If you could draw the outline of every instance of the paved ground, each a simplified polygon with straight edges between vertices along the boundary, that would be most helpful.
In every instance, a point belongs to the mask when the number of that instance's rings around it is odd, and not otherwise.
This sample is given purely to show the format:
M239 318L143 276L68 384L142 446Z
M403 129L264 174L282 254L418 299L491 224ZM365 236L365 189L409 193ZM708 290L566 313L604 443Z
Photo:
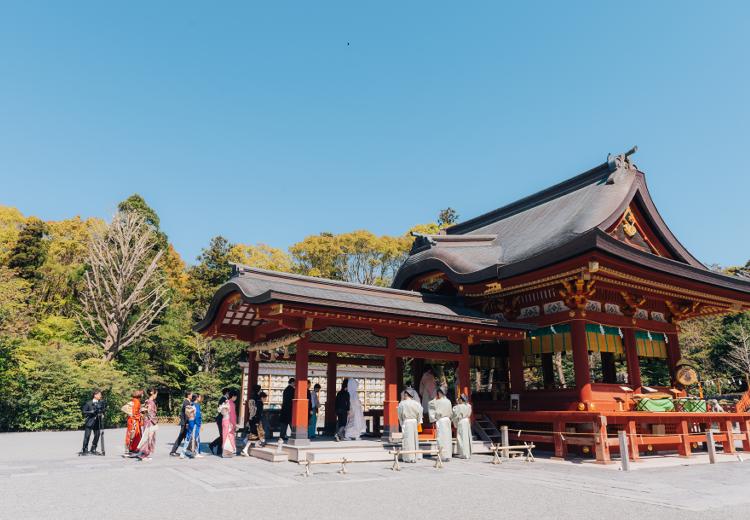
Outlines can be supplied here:
M413 518L438 515L443 518L479 519L486 518L600 518L604 519L645 518L674 519L746 518L750 509L750 463L725 456L721 464L709 465L698 459L686 465L684 459L674 458L646 461L628 474L618 470L618 464L606 466L539 459L537 463L511 462L496 466L489 464L490 457L482 455L467 461L452 461L442 470L435 470L430 461L405 466L402 472L391 472L389 463L351 464L348 475L339 475L335 465L317 466L313 478L302 477L303 467L293 463L273 464L248 458L179 460L168 456L170 443L176 435L176 427L165 426L159 431L157 454L150 463L123 459L119 456L123 430L107 430L107 457L77 457L82 432L0 434L0 519L104 519L135 518L188 519L217 516L221 510L232 518L270 517L339 518ZM217 430L210 424L202 438L210 440ZM442 514L433 508L441 503Z

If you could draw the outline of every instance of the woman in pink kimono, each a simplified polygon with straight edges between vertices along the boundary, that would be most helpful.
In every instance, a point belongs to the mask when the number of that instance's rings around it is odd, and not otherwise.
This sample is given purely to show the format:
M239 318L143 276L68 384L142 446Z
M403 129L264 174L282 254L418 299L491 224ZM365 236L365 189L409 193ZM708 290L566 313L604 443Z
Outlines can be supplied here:
M143 430L141 439L138 446L137 460L142 460L149 461L155 449L156 443L156 431L158 430L157 419L157 411L156 400L158 393L155 388L148 389L148 399L142 411L143 419Z
M218 408L222 415L222 457L232 457L236 455L236 427L237 423L236 406L236 402L238 395L234 389L229 392L229 398Z

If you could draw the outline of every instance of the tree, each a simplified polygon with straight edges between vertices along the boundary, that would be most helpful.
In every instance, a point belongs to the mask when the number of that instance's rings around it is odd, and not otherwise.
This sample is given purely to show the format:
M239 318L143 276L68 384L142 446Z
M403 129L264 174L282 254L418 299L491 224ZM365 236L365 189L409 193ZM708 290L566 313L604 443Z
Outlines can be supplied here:
M437 223L440 228L448 227L455 224L458 220L459 216L456 210L450 207L439 211Z
M102 232L106 227L105 222L99 219L90 219L82 220L79 216L70 219L47 223L48 231L48 247L45 262L39 269L39 281L36 288L36 305L40 314L57 313L71 318L78 303L78 295L83 287L83 279L90 241L93 234Z
M7 265L8 258L17 241L19 232L27 220L17 208L6 206L0 206L0 265Z
M28 303L31 293L31 286L29 282L19 277L10 268L0 266L0 335L16 336L24 334L30 328L32 317Z
M21 278L31 281L39 279L39 269L45 261L47 254L47 244L45 240L48 229L46 224L38 218L30 217L26 222L20 232L17 241L10 254L8 261L8 267L16 270Z
M741 322L728 331L728 344L730 348L725 359L726 364L733 368L743 375L750 386L750 328Z
M166 251L168 243L168 236L160 229L160 219L156 211L147 204L143 197L138 194L134 194L118 204L118 212L130 212L135 213L141 216L149 226L151 226L157 237L156 244L157 249Z
M221 236L217 236L212 238L208 247L203 249L198 258L198 264L189 269L189 296L194 320L197 321L203 318L216 289L231 277L230 252L234 246L228 240Z
M292 261L289 255L282 250L263 244L253 245L237 244L232 247L228 254L228 260L232 262L265 269L277 271L288 272L292 271Z
M338 235L324 233L307 237L290 248L290 252L295 263L295 270L305 275L328 278L363 284L388 286L403 261L411 243L410 237L378 236L366 230L358 230Z
M159 275L158 264L163 252L154 250L158 238L142 216L134 212L121 212L116 214L106 232L92 238L88 259L89 268L85 274L85 288L80 298L82 310L78 317L80 327L90 340L104 349L104 360L110 361L121 351L148 332L154 320L168 305L165 283Z

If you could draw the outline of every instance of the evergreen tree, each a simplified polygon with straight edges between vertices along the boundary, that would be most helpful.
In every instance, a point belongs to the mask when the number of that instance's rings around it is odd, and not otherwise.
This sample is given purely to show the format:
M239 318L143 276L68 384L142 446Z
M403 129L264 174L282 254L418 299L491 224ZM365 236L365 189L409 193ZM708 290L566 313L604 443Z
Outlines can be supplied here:
M47 232L47 226L44 222L37 218L31 216L24 225L19 234L18 239L10 254L8 262L8 267L15 270L21 278L31 281L36 281L39 277L39 268L44 264L47 254L47 244L45 239Z
M212 238L208 247L204 248L197 259L199 263L189 269L189 298L195 322L203 318L214 292L218 287L231 277L230 254L234 245L222 236L217 236Z

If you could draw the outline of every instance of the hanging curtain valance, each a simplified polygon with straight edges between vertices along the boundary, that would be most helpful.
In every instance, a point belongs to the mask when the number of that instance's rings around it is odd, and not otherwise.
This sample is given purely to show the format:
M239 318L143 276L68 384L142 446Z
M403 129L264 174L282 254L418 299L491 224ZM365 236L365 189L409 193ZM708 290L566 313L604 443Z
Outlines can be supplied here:
M572 346L570 334L570 326L566 324L540 328L530 333L530 337L525 340L524 345L524 354L528 356L537 354L570 351L572 350Z
M589 352L600 352L620 354L624 354L624 348L621 330L617 327L609 327L596 324L586 324L586 338Z
M667 339L665 334L657 332L643 331L637 330L635 333L637 352L639 357L658 358L662 358L664 359L668 357L667 348Z

